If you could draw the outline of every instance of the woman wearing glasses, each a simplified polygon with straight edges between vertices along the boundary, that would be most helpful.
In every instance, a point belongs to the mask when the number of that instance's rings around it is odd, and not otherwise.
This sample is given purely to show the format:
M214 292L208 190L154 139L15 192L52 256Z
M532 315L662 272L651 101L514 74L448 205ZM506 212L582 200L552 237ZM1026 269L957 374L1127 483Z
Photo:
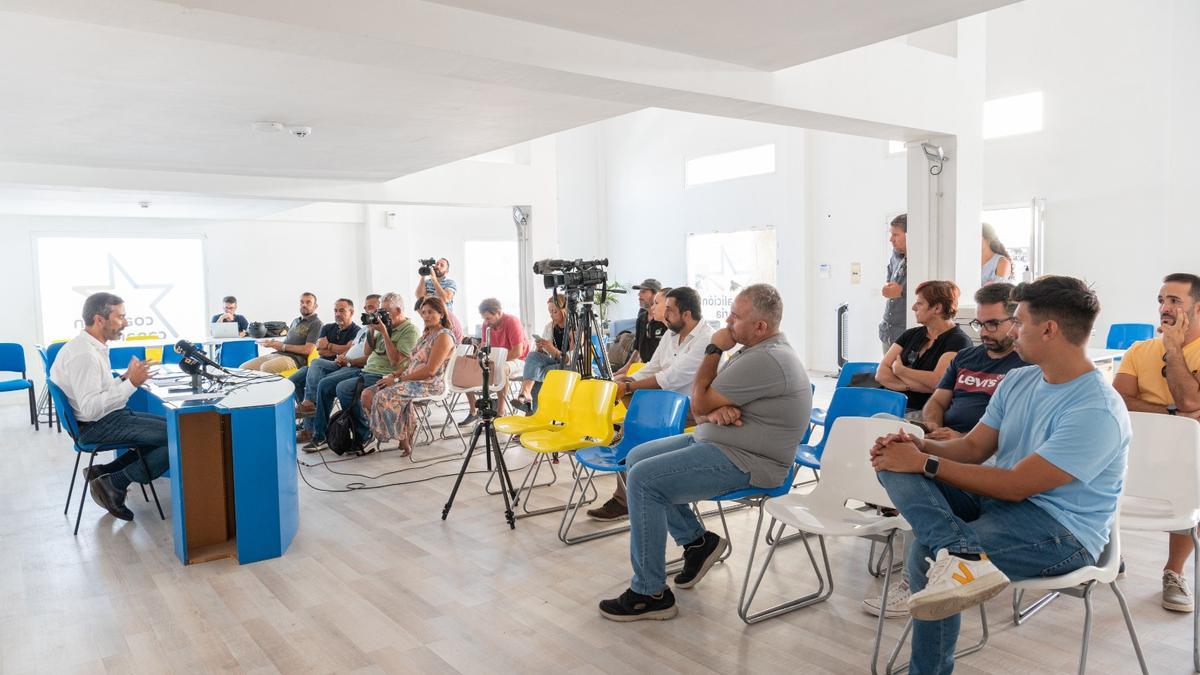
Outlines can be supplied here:
M917 287L915 293L917 298L912 307L917 325L901 334L887 351L876 373L876 380L888 389L905 393L908 399L906 418L920 420L922 408L941 380L947 368L957 352L972 346L970 337L952 321L958 310L959 287L951 281L925 281Z

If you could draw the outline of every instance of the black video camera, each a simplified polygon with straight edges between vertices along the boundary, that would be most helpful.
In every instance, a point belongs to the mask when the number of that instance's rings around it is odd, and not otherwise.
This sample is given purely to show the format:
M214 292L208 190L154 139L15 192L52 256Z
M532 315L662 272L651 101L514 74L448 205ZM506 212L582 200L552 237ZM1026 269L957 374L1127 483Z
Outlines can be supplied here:
M432 268L436 265L436 259L432 258L418 260L420 266L418 269L418 275L428 276L432 274L433 272Z
M542 275L545 288L563 287L569 289L603 286L607 281L607 272L603 268L609 265L608 259L583 260L544 259L534 263L533 268L534 273Z
M366 326L374 324L380 324L389 329L393 326L390 314L387 310L381 309L373 313L365 312L361 314L361 321L362 325Z

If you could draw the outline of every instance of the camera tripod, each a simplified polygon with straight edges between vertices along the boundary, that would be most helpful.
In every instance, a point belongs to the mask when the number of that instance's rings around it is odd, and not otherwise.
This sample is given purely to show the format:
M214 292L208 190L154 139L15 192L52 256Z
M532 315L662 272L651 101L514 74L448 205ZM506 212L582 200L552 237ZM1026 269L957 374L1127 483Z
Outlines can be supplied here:
M567 304L565 329L568 336L567 366L579 374L584 379L594 378L612 380L612 371L607 354L602 345L602 333L598 319L593 310L595 289L590 287L564 289Z
M446 520L452 507L461 483L481 437L485 439L485 449L488 469L491 470L494 458L505 506L505 518L511 530L515 528L515 518L514 509L517 505L517 492L513 484L505 462L503 449L496 436L494 421L499 415L493 403L490 387L491 364L490 359L491 350L489 336L485 334L482 347L478 350L477 356L482 370L482 394L476 402L476 410L481 420L475 426L470 444L448 500L444 506L441 516L441 520Z

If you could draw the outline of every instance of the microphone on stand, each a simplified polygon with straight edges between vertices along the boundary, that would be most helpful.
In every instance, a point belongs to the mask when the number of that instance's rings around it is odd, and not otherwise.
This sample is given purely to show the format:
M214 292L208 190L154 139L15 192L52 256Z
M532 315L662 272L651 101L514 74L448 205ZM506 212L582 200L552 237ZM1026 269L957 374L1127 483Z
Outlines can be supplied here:
M201 348L185 339L181 339L174 345L174 351L184 356L205 366L211 367L226 373L230 372L205 354Z

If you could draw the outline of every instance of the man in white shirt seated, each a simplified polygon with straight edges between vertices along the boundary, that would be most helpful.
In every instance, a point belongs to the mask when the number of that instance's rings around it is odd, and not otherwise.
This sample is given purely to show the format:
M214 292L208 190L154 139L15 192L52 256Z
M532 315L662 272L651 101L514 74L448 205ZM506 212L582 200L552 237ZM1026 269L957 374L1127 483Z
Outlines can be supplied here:
M696 374L704 357L704 350L713 334L713 329L702 321L701 298L693 288L679 287L666 291L663 321L670 331L660 341L650 361L633 375L618 377L619 394L628 406L633 392L639 389L658 389L674 391L685 396L690 396ZM611 498L601 507L587 511L587 515L595 520L608 521L626 517L628 513L624 482L620 479Z
M79 441L86 443L126 443L141 450L145 466L138 459L138 452L127 452L108 464L91 466L84 470L84 477L94 500L116 518L131 521L134 515L124 504L127 490L131 482L148 483L163 474L169 466L166 420L160 416L130 410L125 407L129 398L149 376L148 364L134 357L122 377L113 378L107 341L118 339L127 325L124 301L116 295L100 291L85 299L82 315L86 327L83 332L62 347L51 369L50 380L65 393L79 426Z

